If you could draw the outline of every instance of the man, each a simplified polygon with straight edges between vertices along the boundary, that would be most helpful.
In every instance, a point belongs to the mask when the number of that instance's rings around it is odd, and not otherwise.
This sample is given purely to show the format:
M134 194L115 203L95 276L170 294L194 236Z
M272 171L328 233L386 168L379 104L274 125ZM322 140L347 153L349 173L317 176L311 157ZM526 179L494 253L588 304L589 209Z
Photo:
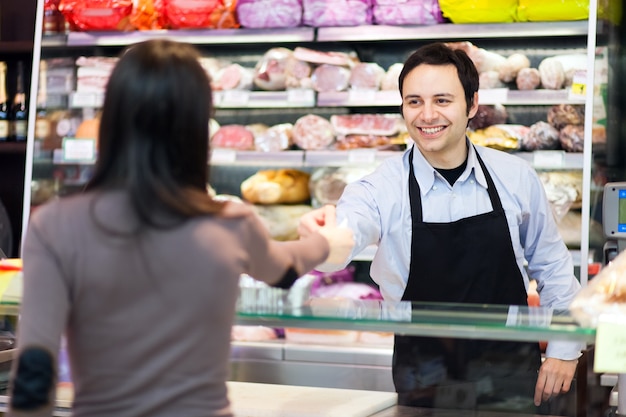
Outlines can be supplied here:
M529 274L537 281L543 306L566 308L581 286L574 276L571 257L559 234L541 182L532 168L520 158L495 150L472 145L465 135L468 122L476 114L478 106L478 72L470 59L464 52L436 43L421 47L408 58L399 77L399 87L402 99L401 112L414 145L401 155L388 159L373 173L347 186L336 208L338 222L344 222L353 230L355 244L348 262L368 245L379 245L371 266L371 275L386 300L526 305L529 279L523 264L527 261ZM582 346L577 343L549 343L543 365L537 343L498 342L397 336L394 349L393 376L400 404L449 408L459 404L458 398L447 402L444 387L449 386L472 396L477 407L487 407L507 397L518 396L537 406L570 389ZM318 228L333 208L327 206L302 217L299 228L301 235L307 235ZM324 265L325 270L341 269L344 265ZM503 386L514 383L509 391Z

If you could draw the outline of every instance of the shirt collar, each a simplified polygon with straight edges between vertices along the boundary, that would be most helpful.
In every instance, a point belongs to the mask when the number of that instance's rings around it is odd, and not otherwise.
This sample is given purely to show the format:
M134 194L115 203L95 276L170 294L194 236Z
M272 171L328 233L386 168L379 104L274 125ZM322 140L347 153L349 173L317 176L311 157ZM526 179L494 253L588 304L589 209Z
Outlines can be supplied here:
M416 179L419 185L422 194L426 194L433 187L436 176L436 171L428 161L424 157L415 144L413 144L414 151L413 154L413 167ZM468 146L468 157L466 169L458 180L466 180L473 175L478 184L482 186L486 189L488 187L486 179L478 161L476 147L466 138Z

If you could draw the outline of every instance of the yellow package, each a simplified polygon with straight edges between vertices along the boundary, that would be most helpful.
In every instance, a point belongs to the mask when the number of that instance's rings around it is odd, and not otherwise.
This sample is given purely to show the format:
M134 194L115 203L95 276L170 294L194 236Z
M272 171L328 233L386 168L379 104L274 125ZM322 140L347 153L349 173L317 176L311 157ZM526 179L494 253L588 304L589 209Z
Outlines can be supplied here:
M439 0L439 5L443 15L454 23L507 23L515 21L518 4L518 0Z
M584 20L588 18L589 12L589 0L554 0L550 1L542 0L519 0L519 4L517 12L517 21L561 21Z

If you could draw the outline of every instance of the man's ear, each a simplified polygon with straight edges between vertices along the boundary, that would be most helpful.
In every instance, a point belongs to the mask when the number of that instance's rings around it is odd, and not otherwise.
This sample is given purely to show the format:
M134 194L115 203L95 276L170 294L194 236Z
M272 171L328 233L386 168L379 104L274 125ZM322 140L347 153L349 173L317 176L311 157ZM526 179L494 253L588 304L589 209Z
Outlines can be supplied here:
M472 119L476 114L478 110L478 92L475 92L473 98L471 107L468 110L468 119Z

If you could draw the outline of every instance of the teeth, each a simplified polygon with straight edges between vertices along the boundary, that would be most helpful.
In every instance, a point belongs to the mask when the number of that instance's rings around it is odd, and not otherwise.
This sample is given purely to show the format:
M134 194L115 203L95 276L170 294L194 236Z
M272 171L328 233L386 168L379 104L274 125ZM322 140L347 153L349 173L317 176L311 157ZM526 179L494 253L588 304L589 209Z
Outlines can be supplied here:
M434 134L444 129L444 127L436 127L434 128L421 128L425 133L430 134Z

